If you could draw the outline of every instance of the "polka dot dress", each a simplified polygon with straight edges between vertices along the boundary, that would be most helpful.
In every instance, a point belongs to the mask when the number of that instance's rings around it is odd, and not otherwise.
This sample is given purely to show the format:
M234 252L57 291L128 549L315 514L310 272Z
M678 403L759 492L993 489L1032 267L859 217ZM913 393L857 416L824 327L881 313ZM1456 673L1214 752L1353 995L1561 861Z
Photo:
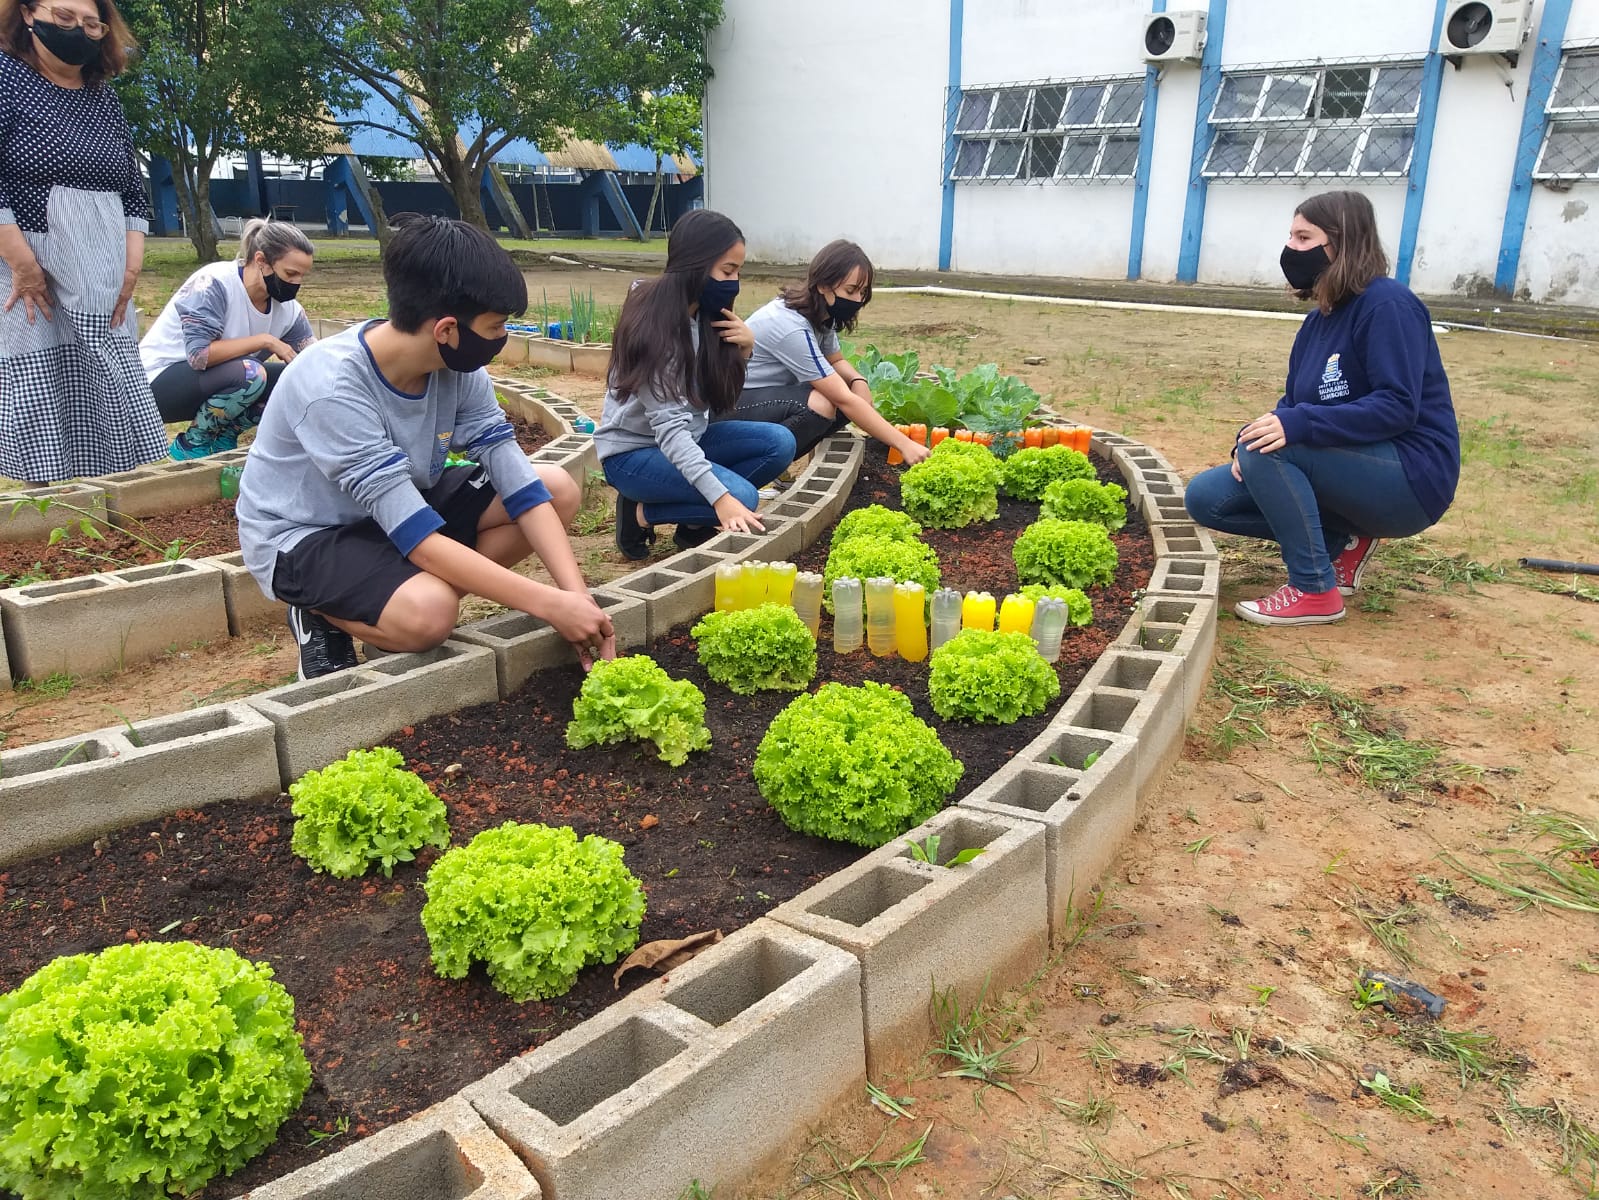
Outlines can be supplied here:
M15 222L47 277L53 318L36 313L31 323L21 301L0 316L0 475L34 483L123 471L166 455L165 433L138 356L136 318L129 304L124 320L113 328L111 319L125 270L127 230L147 231L150 210L121 106L109 85L69 89L50 83L25 63L0 52L0 222ZM0 300L13 292L11 267L0 261Z

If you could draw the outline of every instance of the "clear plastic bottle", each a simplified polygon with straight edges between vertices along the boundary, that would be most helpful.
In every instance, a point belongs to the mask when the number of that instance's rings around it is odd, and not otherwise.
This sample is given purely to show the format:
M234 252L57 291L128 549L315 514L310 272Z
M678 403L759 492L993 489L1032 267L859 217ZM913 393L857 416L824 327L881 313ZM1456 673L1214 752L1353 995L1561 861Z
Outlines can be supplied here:
M1066 603L1062 600L1046 597L1036 603L1032 631L1032 636L1038 646L1040 654L1046 662L1053 663L1058 661L1068 615Z
M765 603L786 606L790 605L797 575L797 566L791 562L774 562L769 565L767 578Z
M716 566L715 579L715 610L720 611L733 611L740 607L742 582L741 577L741 566L736 563L723 563Z
M920 662L928 657L928 641L926 619L926 596L924 587L915 581L896 584L893 594L893 606L896 650L905 661Z
M956 636L960 630L962 598L958 591L948 588L940 588L933 594L931 610L931 628L930 649L935 650Z
M868 645L872 654L879 657L893 656L895 647L893 593L895 584L891 578L877 577L865 580L866 628Z
M819 632L823 584L823 575L812 572L798 572L795 578L793 594L793 607L814 636Z
M859 580L851 577L838 577L833 584L832 595L834 606L833 634L835 652L842 654L854 653L863 645L862 587Z
M1034 602L1027 597L1017 594L1009 594L1004 597L999 612L999 632L1004 633L1017 632L1028 633L1032 626L1034 611Z
M966 594L962 606L962 629L978 629L991 632L994 628L996 605L993 596L986 592L973 591Z
M760 560L752 560L744 563L741 581L739 608L744 609L757 607L765 603L768 574L768 564Z

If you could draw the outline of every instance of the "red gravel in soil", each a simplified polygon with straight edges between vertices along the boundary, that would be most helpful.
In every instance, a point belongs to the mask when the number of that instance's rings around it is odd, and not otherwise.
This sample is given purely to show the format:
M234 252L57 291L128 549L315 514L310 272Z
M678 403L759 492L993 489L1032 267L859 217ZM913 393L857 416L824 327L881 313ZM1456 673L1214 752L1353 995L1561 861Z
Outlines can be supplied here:
M180 541L179 553L169 557L208 557L236 552L239 548L233 501L220 499L211 503L173 513L143 518L134 527L133 534L117 528L104 529L104 539L87 538L77 533L52 547L45 542L0 542L0 586L12 586L114 570L163 561L167 548ZM519 418L510 417L520 446L530 454L552 440L541 427L531 425ZM63 525L75 520L74 514L62 513Z
M567 996L518 1006L491 988L480 968L462 982L436 979L418 917L424 898L421 879L439 852L429 849L393 877L339 882L315 875L288 850L292 826L287 796L178 814L48 858L14 865L0 875L0 989L12 988L55 955L89 951L136 938L186 937L269 961L292 995L316 1078L301 1108L266 1153L211 1194L230 1197L342 1147L347 1138L314 1145L309 1134L348 1116L350 1139L411 1115L594 1014L618 997L608 968L587 969ZM541 674L514 698L410 726L390 741L447 802L455 844L509 819L567 825L618 840L649 894L641 941L678 937L713 927L730 933L860 856L861 849L793 834L764 803L750 778L753 755L772 717L793 698L790 693L737 697L705 679L684 626L658 641L650 653L675 677L689 677L706 692L713 746L676 771L631 745L608 751L568 751L563 734L581 678L576 666ZM955 798L965 795L1042 730L1053 712L1006 727L953 725L939 721L926 701L926 664L832 653L825 624L817 682L873 679L903 688L966 769ZM1093 591L1098 623L1070 633L1059 670L1065 697L1115 635L1153 567L1148 531L1136 514L1115 538L1122 557L1116 583ZM965 530L925 535L942 556L948 585L1004 593L1016 585L1010 549L1016 533L1036 516L1036 506L1002 501L999 520ZM897 502L897 487L879 449L869 454L850 503ZM624 979L623 991L645 983L651 973L637 970ZM802 561L820 570L826 547L817 546Z

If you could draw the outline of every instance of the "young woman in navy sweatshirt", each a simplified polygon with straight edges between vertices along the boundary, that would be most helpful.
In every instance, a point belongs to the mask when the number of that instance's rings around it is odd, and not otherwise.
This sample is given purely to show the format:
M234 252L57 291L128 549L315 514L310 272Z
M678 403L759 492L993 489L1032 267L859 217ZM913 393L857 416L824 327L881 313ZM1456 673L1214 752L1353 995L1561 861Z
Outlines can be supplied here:
M1205 471L1191 481L1185 497L1188 512L1205 527L1278 542L1287 568L1288 583L1261 599L1240 602L1234 609L1243 620L1268 625L1322 624L1341 620L1379 539L1417 534L1439 520L1453 499L1460 467L1457 421L1428 310L1410 290L1390 277L1370 201L1360 193L1339 190L1310 198L1296 209L1280 265L1298 297L1317 301L1294 340L1284 393L1274 410L1246 424L1237 436L1232 463Z

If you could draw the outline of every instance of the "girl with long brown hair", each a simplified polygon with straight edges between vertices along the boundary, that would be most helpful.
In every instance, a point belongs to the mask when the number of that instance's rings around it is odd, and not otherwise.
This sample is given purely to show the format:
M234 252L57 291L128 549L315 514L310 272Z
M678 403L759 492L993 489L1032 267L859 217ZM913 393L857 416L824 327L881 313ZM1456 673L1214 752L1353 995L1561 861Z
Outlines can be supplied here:
M1345 597L1355 593L1379 539L1417 534L1439 520L1453 499L1460 468L1458 426L1429 311L1408 288L1389 277L1372 204L1361 192L1339 191L1314 196L1296 208L1280 262L1291 291L1317 305L1302 325L1290 355L1286 391L1273 410L1246 424L1237 436L1231 465L1212 468L1191 480L1184 500L1194 520L1212 529L1279 542L1289 582L1269 595L1234 606L1241 619L1265 625L1323 624L1343 619Z

